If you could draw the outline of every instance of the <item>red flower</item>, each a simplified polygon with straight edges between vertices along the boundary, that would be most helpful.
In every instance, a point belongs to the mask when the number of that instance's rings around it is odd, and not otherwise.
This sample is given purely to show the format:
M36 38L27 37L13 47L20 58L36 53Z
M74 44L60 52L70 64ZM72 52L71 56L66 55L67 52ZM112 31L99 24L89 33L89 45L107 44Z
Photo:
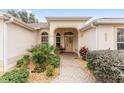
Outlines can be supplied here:
M80 57L81 55L83 59L84 59L85 61L88 50L88 48L84 46L80 49L79 54L80 52Z

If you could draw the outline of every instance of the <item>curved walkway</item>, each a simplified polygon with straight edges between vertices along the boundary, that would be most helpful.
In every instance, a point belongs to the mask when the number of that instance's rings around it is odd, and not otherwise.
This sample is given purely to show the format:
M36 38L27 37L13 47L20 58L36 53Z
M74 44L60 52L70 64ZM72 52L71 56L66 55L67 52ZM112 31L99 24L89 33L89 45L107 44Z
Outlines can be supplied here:
M93 81L86 72L81 69L78 63L74 62L75 55L73 54L62 54L61 57L60 71L60 75L51 82L52 83L92 83Z

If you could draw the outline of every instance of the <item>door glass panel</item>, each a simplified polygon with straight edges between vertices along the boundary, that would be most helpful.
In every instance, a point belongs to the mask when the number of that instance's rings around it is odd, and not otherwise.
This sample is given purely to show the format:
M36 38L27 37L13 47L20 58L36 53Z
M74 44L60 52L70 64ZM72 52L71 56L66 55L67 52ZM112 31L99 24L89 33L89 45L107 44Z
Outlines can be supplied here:
M56 47L60 48L61 46L61 36L58 32L56 35Z

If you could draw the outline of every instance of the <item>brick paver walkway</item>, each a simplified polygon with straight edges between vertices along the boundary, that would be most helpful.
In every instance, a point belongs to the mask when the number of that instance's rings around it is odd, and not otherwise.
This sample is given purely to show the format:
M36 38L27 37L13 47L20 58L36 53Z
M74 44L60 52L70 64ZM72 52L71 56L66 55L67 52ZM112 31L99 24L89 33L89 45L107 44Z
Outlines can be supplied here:
M78 64L75 62L74 61L75 55L73 54L62 54L61 57L60 71L60 75L51 82L54 83L90 83L94 82L88 74L80 68L79 64Z

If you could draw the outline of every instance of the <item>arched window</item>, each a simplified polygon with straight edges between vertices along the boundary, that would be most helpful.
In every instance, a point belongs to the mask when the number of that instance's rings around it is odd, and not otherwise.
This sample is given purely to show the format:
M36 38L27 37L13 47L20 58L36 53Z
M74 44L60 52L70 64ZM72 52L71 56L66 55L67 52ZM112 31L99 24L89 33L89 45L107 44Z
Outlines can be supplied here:
M60 33L57 33L56 36L56 46L59 47L60 47L61 43L61 37Z
M47 32L43 32L41 35L41 42L44 43L48 43L48 33Z

